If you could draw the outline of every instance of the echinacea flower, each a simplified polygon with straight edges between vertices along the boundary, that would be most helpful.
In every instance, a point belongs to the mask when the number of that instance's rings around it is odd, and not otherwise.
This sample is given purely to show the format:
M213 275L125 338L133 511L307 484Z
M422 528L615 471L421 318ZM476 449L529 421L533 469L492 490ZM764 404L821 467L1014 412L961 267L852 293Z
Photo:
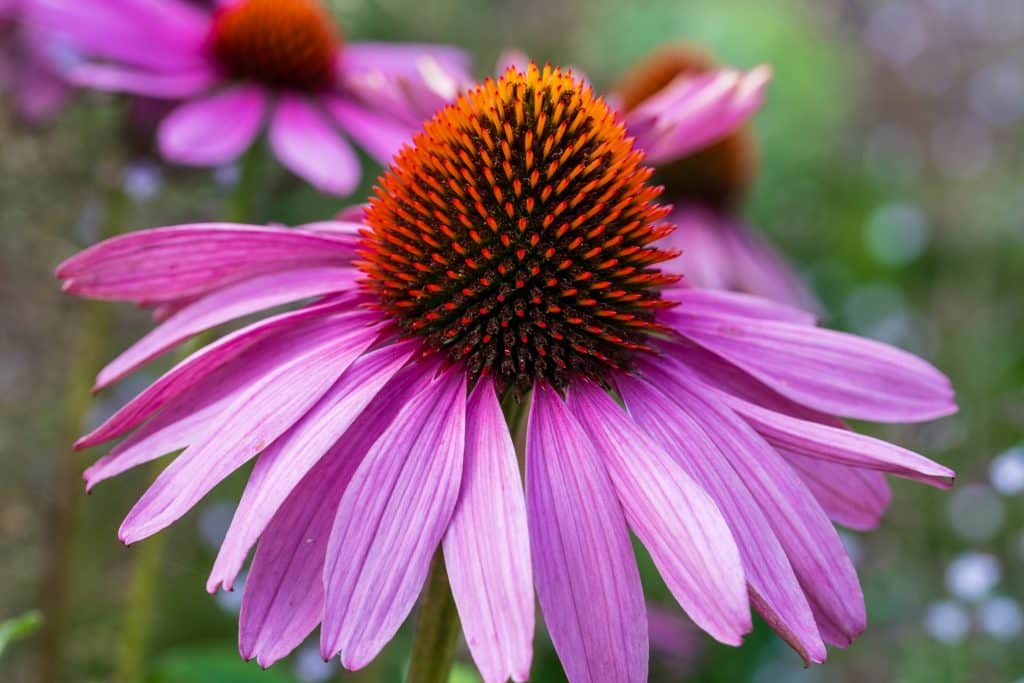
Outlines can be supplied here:
M23 21L27 0L0 0L0 95L7 91L12 94L15 110L20 118L29 123L40 123L52 117L68 99L70 88L58 74L54 64L55 56L49 53L57 47L51 37Z
M425 118L450 99L466 77L467 57L459 50L449 46L345 42L318 0L226 0L215 10L206 10L179 0L32 0L32 22L70 43L83 61L67 68L66 78L81 86L183 102L159 125L158 143L166 159L188 165L211 166L232 162L251 146L266 125L271 149L281 163L322 191L342 196L351 192L360 182L360 161L345 135L357 141L368 153L385 165Z
M823 661L826 641L845 647L865 628L865 608L857 577L830 519L861 529L875 525L890 496L882 472L948 487L952 471L908 450L849 430L835 415L887 422L923 421L955 412L949 381L927 362L892 347L816 327L808 313L747 295L682 287L659 266L674 255L656 245L669 232L649 170L613 111L570 73L532 66L484 83L436 114L383 174L362 224L329 222L292 229L222 224L159 228L110 239L69 259L57 269L67 291L92 298L135 301L155 308L162 323L100 372L100 389L203 330L290 302L309 302L238 329L186 357L76 445L86 447L127 436L85 473L89 486L166 453L182 449L129 513L118 535L132 544L173 524L219 482L254 457L255 464L207 583L210 591L231 587L254 546L240 617L240 653L266 666L286 655L320 624L321 651L354 670L367 664L396 633L416 601L435 551L441 547L469 649L486 683L529 677L535 588L550 636L571 681L639 681L647 677L648 635L644 598L629 532L645 545L674 597L697 625L721 642L738 645L751 627L750 603L806 661ZM525 489L502 401L529 401L525 451Z
M764 65L746 72L720 66L696 45L678 44L659 49L624 75L610 96L623 113L638 146L647 152L647 162L656 167L655 181L665 186L665 198L677 207L667 219L678 228L664 243L682 252L668 267L685 273L688 281L696 286L746 292L816 311L818 302L795 271L758 232L745 223L740 214L742 200L756 176L758 155L755 136L746 124L763 103L764 92L772 73Z

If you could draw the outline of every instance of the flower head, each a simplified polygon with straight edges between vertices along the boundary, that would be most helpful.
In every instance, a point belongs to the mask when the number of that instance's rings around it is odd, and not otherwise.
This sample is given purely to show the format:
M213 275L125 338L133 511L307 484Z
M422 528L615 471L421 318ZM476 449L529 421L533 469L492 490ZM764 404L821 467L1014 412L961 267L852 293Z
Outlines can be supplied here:
M161 152L168 160L191 165L218 165L232 161L250 147L268 119L271 148L282 163L322 191L339 195L349 194L360 180L359 161L343 132L385 164L426 117L451 98L465 78L467 59L459 49L442 46L345 42L320 0L228 0L215 9L202 9L182 0L79 0L32 0L31 23L66 41L79 55L78 62L66 68L66 78L83 87L123 92L182 102L161 124L158 135Z
M917 454L849 430L836 415L883 421L929 420L956 410L947 378L926 362L888 346L819 328L800 310L748 296L680 287L657 267L666 254L650 245L662 215L640 163L604 104L565 72L531 65L478 87L435 116L385 174L364 225L333 221L292 229L219 224L163 228L116 237L67 260L57 271L70 293L153 305L162 324L100 372L101 388L206 328L290 302L313 301L238 329L184 359L77 444L83 447L128 435L85 473L89 486L172 450L183 449L130 512L119 533L130 544L169 526L248 459L258 458L208 581L208 588L230 587L255 545L240 617L240 651L266 665L282 658L320 624L321 651L356 669L372 660L409 614L440 546L471 653L487 683L529 677L535 589L553 642L571 681L645 679L648 647L645 605L629 531L645 545L674 597L697 625L721 642L737 645L751 628L750 605L807 661L823 661L826 642L847 646L865 627L864 604L856 575L830 519L858 528L874 527L890 498L882 471L947 487L953 472ZM499 401L529 394L524 493L515 447Z

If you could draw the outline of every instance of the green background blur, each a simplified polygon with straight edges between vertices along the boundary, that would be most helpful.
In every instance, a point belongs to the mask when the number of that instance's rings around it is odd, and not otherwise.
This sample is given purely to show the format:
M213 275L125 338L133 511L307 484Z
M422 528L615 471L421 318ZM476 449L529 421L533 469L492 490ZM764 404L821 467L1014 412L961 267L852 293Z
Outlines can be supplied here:
M942 492L894 479L894 501L881 527L871 535L844 533L859 568L869 611L869 631L847 651L832 650L826 664L802 671L798 658L760 623L739 650L717 645L690 627L642 558L649 598L660 605L650 677L657 682L1024 682L1024 593L1024 205L1024 3L1020 0L918 0L872 1L746 0L624 2L620 0L336 0L332 4L351 39L424 40L460 43L477 57L477 76L489 73L502 46L519 47L539 61L579 66L601 90L637 58L666 41L689 38L706 44L724 62L747 67L767 61L776 71L766 106L757 119L764 165L747 214L811 280L829 310L828 324L904 346L930 359L953 377L962 410L957 416L924 426L888 428L874 432L943 461L960 473L955 490ZM238 593L208 597L203 584L245 474L236 475L160 538L126 550L116 539L116 526L153 473L142 469L104 484L87 499L76 477L99 453L71 454L67 403L81 400L67 384L88 325L112 325L96 354L103 362L147 329L145 316L122 305L97 309L62 297L51 274L55 263L110 230L222 218L228 209L232 169L212 173L162 168L147 152L147 140L126 125L122 100L85 94L49 126L30 130L15 124L6 103L0 124L0 622L55 601L68 617L62 639L38 630L10 643L0 658L0 682L38 681L39 661L58 666L59 681L110 681L119 653L139 648L146 609L152 618L141 680L163 683L399 681L410 642L406 629L367 670L351 674L321 663L314 643L266 672L238 660L235 639ZM254 221L302 222L332 216L341 206L271 166L260 179L266 190L251 211ZM153 376L159 366L88 403L91 423L101 419ZM541 627L535 639L534 682L565 680ZM69 486L74 529L55 529L46 520L62 486ZM73 582L66 597L47 590L43 567L48 563ZM478 681L464 650L452 682ZM139 562L159 565L151 584L136 583Z

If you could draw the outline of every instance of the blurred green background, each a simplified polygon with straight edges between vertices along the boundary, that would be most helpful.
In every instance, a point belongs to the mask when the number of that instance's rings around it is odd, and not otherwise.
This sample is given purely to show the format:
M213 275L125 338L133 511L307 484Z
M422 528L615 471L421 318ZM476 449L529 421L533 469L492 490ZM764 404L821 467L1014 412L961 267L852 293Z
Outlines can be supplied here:
M489 73L502 46L522 48L539 61L577 65L602 89L636 59L667 40L690 39L706 44L726 64L772 64L776 76L756 125L763 147L763 170L747 213L813 282L829 312L829 324L906 347L932 360L954 378L962 413L933 424L875 431L958 469L958 485L948 494L894 479L894 501L882 527L869 535L842 532L859 567L869 610L869 630L849 651L832 650L828 663L809 669L761 624L739 650L720 646L692 630L645 563L651 601L660 601L651 680L726 682L1024 682L1024 524L1024 191L1024 3L1019 0L845 0L717 0L713 2L590 0L336 0L331 3L350 38L441 41L462 44L478 58L477 76ZM76 477L99 453L71 454L67 402L77 400L94 424L153 376L138 376L87 404L65 384L81 354L81 330L109 315L113 331L95 352L102 361L146 330L146 316L121 305L96 310L62 297L51 274L55 263L110 230L222 218L235 171L201 172L164 168L148 153L146 141L125 124L124 101L85 94L50 125L32 130L16 124L5 103L0 129L0 623L54 603L67 615L62 633L33 630L33 615L0 627L1 660L0 682L39 681L39 661L58 667L55 680L110 682L119 653L139 646L147 609L152 617L141 680L165 683L399 681L410 641L405 630L367 670L352 674L322 663L313 643L266 672L239 661L234 641L239 593L207 595L202 586L245 474L233 477L163 536L127 550L116 539L117 524L153 474L142 469L102 485L87 499ZM342 207L272 167L255 219L293 223L324 218ZM565 680L549 643L538 629L533 681ZM47 521L63 487L70 491L74 528L56 529ZM478 681L464 651L452 682ZM138 584L138 565L159 565L151 584ZM68 595L51 590L63 573L72 581Z

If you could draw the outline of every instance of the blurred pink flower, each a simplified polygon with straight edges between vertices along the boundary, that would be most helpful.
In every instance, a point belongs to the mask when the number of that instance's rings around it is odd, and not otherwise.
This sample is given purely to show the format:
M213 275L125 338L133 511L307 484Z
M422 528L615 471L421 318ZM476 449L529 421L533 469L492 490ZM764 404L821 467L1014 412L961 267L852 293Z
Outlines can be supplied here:
M819 309L817 300L788 263L739 216L739 206L756 174L758 160L754 134L744 126L763 103L765 89L772 75L765 65L746 72L719 65L695 45L670 45L652 54L623 77L611 96L623 112L629 131L647 153L647 161L656 167L655 181L666 186L665 198L677 206L668 220L679 228L665 243L683 251L671 267L685 273L689 283L702 287L748 292L811 310Z
M177 163L203 166L224 164L240 157L267 124L271 149L284 165L322 191L338 195L348 195L360 182L360 162L345 135L359 143L372 156L385 165L425 118L453 97L466 78L467 58L461 50L449 46L344 42L318 0L226 0L213 12L179 0L31 0L31 22L75 47L81 61L67 68L67 78L79 86L182 101L162 122L157 135L164 157Z
M246 325L188 356L76 444L80 448L127 437L85 472L88 486L183 448L132 509L118 533L129 544L169 527L226 477L254 457L256 462L208 581L209 591L231 587L254 546L240 617L241 654L266 666L285 656L321 624L321 651L355 670L372 660L409 615L440 546L469 649L486 683L529 677L535 588L552 640L571 681L644 681L650 634L630 530L646 546L670 591L695 624L723 643L738 645L751 627L750 603L807 662L825 660L825 642L847 646L865 627L865 608L857 576L830 519L862 530L875 526L890 497L883 472L946 488L954 472L906 449L853 432L834 414L887 423L934 419L956 411L949 380L927 362L889 346L817 327L807 312L747 295L683 287L657 266L673 255L653 245L668 231L647 169L614 112L569 74L532 66L486 82L437 114L396 158L359 223L332 221L292 229L222 224L158 228L110 239L67 260L56 271L68 293L151 306L163 322L99 373L100 390L202 331L295 301L306 304ZM529 397L524 491L512 436L500 404Z
M45 33L22 21L26 4L31 0L0 0L0 94L9 90L13 95L16 112L20 118L29 123L39 123L50 119L66 103L71 89L58 74L53 61L54 55L48 53L56 46Z

